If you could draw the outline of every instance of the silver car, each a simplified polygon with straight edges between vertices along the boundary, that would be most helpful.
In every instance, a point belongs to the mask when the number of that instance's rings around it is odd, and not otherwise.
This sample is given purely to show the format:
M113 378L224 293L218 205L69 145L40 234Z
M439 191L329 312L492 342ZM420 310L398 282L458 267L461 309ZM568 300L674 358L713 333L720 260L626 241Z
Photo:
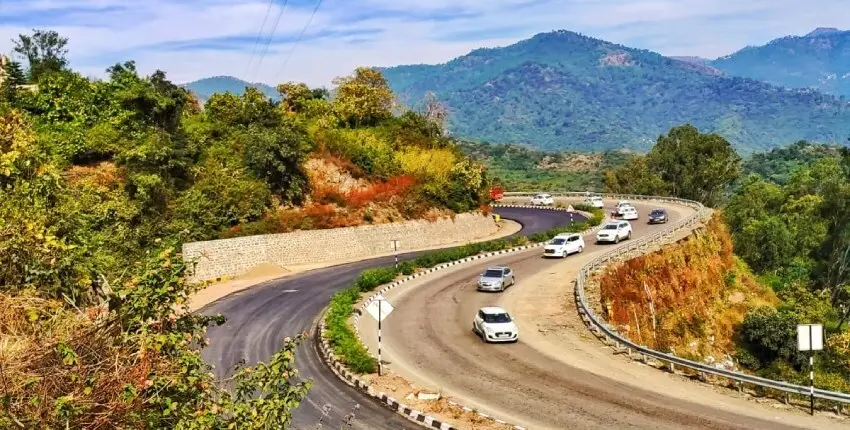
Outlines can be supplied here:
M506 288L515 284L515 278L514 274L510 268L504 265L490 266L479 276L477 291L504 291Z

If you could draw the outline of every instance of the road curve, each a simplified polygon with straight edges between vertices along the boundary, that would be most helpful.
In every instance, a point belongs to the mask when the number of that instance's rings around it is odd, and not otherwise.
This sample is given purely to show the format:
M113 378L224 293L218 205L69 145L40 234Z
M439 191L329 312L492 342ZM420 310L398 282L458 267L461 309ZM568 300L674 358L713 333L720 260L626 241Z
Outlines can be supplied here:
M769 421L740 415L667 396L580 369L543 353L523 342L521 325L520 341L516 344L498 345L485 344L471 332L472 317L481 306L502 304L502 295L476 292L475 279L485 266L497 263L510 264L518 278L512 294L522 294L523 277L551 268L557 261L541 259L540 248L465 265L424 278L407 288L399 288L386 294L397 310L384 322L384 356L391 369L421 386L440 387L445 395L453 396L484 412L525 427L558 429L573 428L635 428L670 429L693 428L729 429L749 428L782 429L792 428L779 421ZM369 318L361 319L361 334L371 349L374 344L375 325ZM634 238L649 234L666 226L650 226L644 221L634 221ZM587 236L585 253L592 253L610 245L596 245L592 236ZM651 209L651 205L636 203L642 216ZM682 218L673 209L682 207L671 205L671 222Z
M208 333L211 343L202 353L205 360L214 367L217 378L224 378L232 374L233 366L243 360L248 365L269 359L280 347L284 337L310 331L334 293L349 286L363 269L393 264L393 257L383 257L316 270L265 283L224 297L198 311L205 314L222 314L228 319L224 325L210 328ZM303 377L313 379L314 383L306 400L294 414L294 428L301 429L313 428L322 415L322 406L331 404L331 412L322 422L329 428L339 428L343 416L349 412L355 404L360 404L360 409L356 414L354 429L417 429L419 426L358 392L338 379L322 361L312 339L297 350L296 364ZM496 208L495 213L520 223L524 227L516 234L527 235L567 223L568 216L566 212L515 208ZM401 254L399 259L409 259L428 251Z

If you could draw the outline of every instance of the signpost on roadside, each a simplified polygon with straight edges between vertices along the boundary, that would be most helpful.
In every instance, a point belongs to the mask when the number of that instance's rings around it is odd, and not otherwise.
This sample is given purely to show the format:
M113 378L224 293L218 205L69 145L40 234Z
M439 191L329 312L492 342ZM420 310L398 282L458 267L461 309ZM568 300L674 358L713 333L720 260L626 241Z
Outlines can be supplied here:
M823 350L823 326L820 324L798 324L797 329L798 351L809 351L810 377L810 414L814 415L814 351Z
M397 254L400 245L400 241L398 240L391 240L391 245L393 248L394 255L395 261L395 267L397 270L399 264L398 257L398 252Z
M392 305L381 295L377 295L367 306L365 310L371 316L378 322L377 337L378 341L377 346L378 374L380 377L382 374L381 345L381 336L382 322L394 309Z
M572 205L569 205L566 210L569 214L570 219L570 223L574 222L573 221L573 215L575 211L575 210Z

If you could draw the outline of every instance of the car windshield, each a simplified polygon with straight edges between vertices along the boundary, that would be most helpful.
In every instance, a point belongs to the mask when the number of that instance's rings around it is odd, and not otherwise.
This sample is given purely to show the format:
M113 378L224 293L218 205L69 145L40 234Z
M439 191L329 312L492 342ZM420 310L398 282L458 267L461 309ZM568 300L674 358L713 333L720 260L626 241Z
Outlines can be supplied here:
M665 211L656 209L657 210L653 210L651 214L654 215L663 215Z
M617 229L617 225L611 224L607 225L602 229L606 230L610 230Z
M493 269L489 269L484 272L482 276L484 277L493 278L497 278L501 277L503 272L500 270Z
M485 312L483 320L487 323L507 323L511 322L511 318L507 313L491 314L486 314Z
M550 243L554 245L561 245L565 243L566 241L566 239L562 238L554 238Z

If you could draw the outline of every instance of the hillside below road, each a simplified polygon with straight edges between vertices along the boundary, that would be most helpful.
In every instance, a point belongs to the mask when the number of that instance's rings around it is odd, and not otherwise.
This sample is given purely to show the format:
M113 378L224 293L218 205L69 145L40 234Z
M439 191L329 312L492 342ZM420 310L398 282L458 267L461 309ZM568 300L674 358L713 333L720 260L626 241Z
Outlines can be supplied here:
M330 297L336 292L351 285L362 270L373 267L393 265L394 258L390 256L311 271L268 282L226 296L201 309L204 314L222 314L228 319L224 325L210 328L208 334L212 344L202 352L204 359L215 367L216 376L221 379L232 375L233 366L243 360L249 365L266 360L281 347L284 337L311 330L323 309L328 305ZM361 404L354 423L356 429L415 429L419 426L365 396L338 379L322 361L312 339L297 349L296 364L303 378L312 378L314 383L305 401L294 413L294 427L300 429L312 428L322 416L322 407L327 404L331 406L330 415L322 421L327 428L339 428L342 417L357 404ZM496 208L495 213L518 222L524 226L517 234L527 235L568 223L567 212L516 208ZM410 259L424 252L401 254L400 259Z
M535 274L550 272L563 267L577 268L592 257L605 251L606 245L594 245L592 237L586 237L587 247L584 254L569 257L563 261L542 259L539 249L461 265L416 280L386 294L397 310L385 321L383 351L388 368L420 386L437 389L466 405L515 424L532 428L702 428L725 429L752 428L774 429L793 428L806 420L790 420L786 411L731 412L719 404L702 405L699 398L682 399L673 391L666 393L649 389L652 380L641 380L640 385L621 382L629 379L629 368L606 369L617 373L587 371L593 364L573 365L571 353L563 349L553 353L542 352L540 342L527 341L537 336L535 323L537 311L548 312L554 307L562 307L574 278L547 279L548 283L531 286ZM520 342L501 346L485 344L471 332L471 320L478 308L488 305L502 305L515 315L520 329ZM475 288L475 279L485 266L497 263L509 264L517 275L517 284L504 294L479 293ZM360 332L371 349L375 344L375 323L369 318L362 318ZM649 226L639 221L633 223L636 238L665 226ZM677 206L668 206L674 221L690 210ZM592 356L593 361L619 360L607 352ZM637 204L640 213L644 215L650 206ZM521 302L527 293L537 300ZM549 289L558 290L563 296L550 295ZM669 378L664 373L655 371L658 379ZM585 326L574 326L573 330L587 332ZM597 341L596 349L607 349Z

